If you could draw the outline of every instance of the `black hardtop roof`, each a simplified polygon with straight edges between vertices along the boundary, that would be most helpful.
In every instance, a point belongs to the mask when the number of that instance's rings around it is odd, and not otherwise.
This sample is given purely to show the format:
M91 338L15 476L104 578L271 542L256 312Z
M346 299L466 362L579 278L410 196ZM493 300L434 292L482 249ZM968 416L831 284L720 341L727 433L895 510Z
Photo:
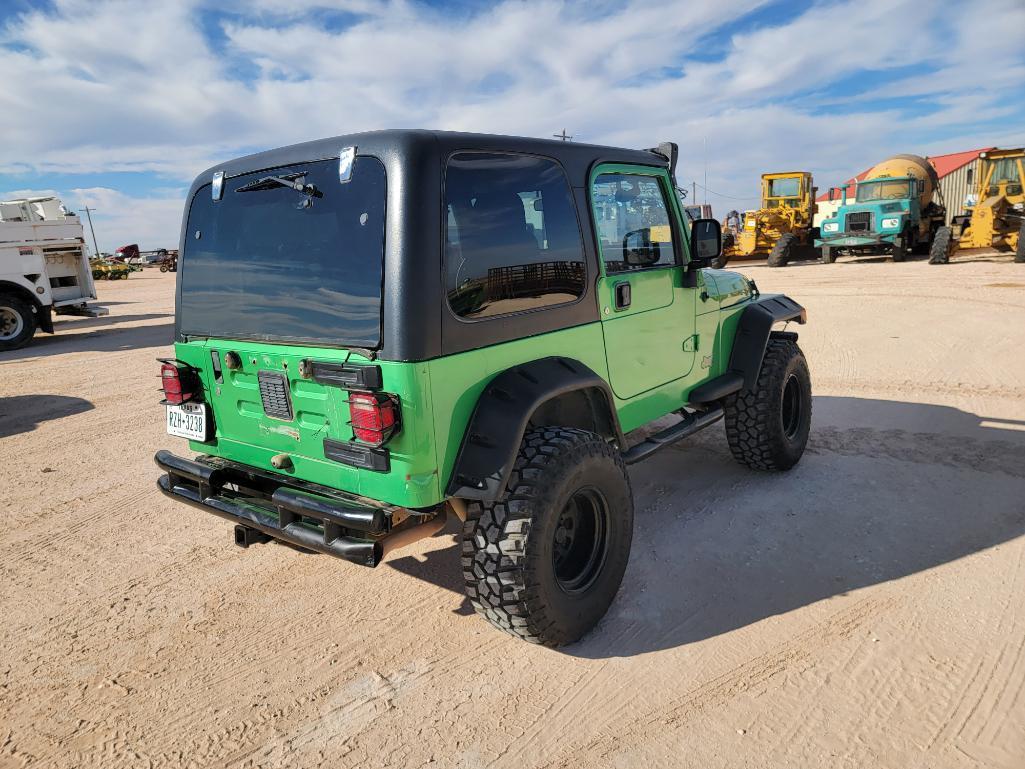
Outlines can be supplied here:
M589 168L596 162L614 162L667 167L668 162L664 157L648 150L639 150L550 139L417 129L389 129L349 134L300 143L244 156L215 165L201 173L194 182L190 198L197 188L210 181L214 171L224 171L228 177L292 164L336 157L342 147L356 146L357 154L412 161L429 153L442 157L461 150L498 151L534 154L550 157L561 163L566 170L574 186L584 186Z

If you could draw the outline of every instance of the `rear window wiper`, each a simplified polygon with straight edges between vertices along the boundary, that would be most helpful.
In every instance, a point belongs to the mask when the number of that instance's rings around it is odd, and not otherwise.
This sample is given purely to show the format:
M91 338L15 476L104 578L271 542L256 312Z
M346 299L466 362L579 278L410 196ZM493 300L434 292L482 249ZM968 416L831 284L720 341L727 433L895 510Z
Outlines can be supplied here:
M309 207L312 203L312 198L318 198L323 197L323 193L314 185L305 183L305 172L299 172L279 176L269 175L238 188L236 192L249 192L266 190L281 187L289 188L306 196L299 207Z

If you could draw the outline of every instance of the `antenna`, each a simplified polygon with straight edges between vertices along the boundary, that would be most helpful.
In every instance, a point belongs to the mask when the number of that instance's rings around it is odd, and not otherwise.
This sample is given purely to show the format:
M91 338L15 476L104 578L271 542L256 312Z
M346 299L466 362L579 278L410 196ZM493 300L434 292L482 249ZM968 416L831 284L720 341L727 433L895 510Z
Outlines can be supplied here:
M573 135L568 135L565 128L563 128L560 134L552 134L553 138L557 138L563 141L570 141L574 138Z

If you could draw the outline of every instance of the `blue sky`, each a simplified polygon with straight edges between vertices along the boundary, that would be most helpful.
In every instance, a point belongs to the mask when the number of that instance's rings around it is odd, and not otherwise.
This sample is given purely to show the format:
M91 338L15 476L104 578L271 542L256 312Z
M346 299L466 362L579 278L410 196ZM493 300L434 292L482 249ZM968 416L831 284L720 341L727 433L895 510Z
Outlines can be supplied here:
M679 180L686 188L707 178L707 199L718 213L755 206L759 173L807 168L823 190L895 152L930 154L1025 143L1025 1L977 0L970 16L989 23L967 23L962 3L895 0L652 2L430 2L351 0L281 3L276 0L184 0L158 3L151 0L6 0L0 6L0 109L6 129L0 147L0 198L52 190L75 208L95 207L97 236L104 251L132 241L149 248L176 244L186 188L198 172L226 158L282 144L374 128L418 127L548 136L564 127L580 141L642 147L673 139L682 145Z

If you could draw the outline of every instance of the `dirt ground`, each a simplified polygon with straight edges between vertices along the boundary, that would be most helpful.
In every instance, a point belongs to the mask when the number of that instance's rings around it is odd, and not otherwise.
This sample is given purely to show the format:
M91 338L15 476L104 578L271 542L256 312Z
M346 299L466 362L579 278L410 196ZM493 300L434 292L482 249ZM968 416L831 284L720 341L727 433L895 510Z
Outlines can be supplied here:
M769 268L740 264L764 291L785 291L809 308L809 324L800 330L816 393L811 443L802 464L785 476L751 473L731 461L720 426L631 469L638 507L635 540L625 583L608 616L586 640L560 651L537 648L498 633L472 614L461 595L455 527L393 556L376 570L271 545L238 549L227 522L164 499L155 489L154 451L187 447L165 434L155 358L170 351L174 276L150 271L99 287L109 319L59 319L57 333L0 359L0 767L436 766L441 767L1004 767L1025 767L1025 267L996 256L965 258L953 264L865 262Z

